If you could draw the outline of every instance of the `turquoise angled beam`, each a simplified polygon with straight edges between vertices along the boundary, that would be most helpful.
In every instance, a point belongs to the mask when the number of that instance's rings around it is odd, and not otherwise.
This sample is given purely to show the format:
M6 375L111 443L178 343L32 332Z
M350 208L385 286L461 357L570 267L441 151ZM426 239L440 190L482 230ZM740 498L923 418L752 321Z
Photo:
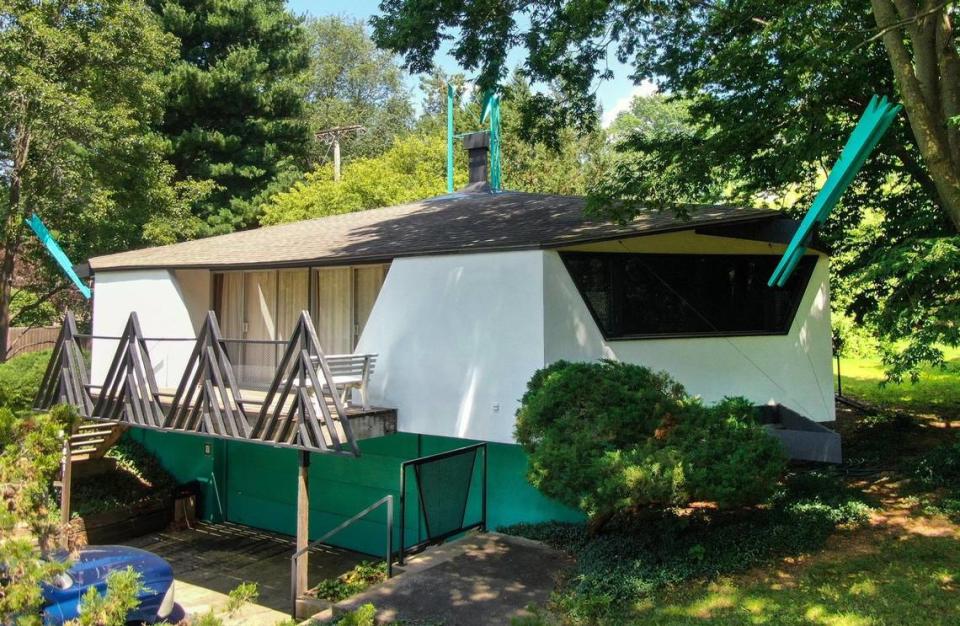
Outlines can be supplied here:
M454 193L454 89L453 85L448 83L447 88L447 193Z
M490 128L490 185L492 190L497 191L501 190L501 159L500 104L499 97L492 89L486 92L482 102L481 113L481 124L489 120Z
M67 276L71 280L86 299L90 299L92 294L90 289L79 277L74 270L72 264L69 259L38 216L34 214L29 218L24 221L33 231L41 242L56 261Z
M901 107L875 95L871 100L849 138L827 179L798 228L779 263L768 281L768 286L783 287L806 252L814 228L824 222L889 127Z

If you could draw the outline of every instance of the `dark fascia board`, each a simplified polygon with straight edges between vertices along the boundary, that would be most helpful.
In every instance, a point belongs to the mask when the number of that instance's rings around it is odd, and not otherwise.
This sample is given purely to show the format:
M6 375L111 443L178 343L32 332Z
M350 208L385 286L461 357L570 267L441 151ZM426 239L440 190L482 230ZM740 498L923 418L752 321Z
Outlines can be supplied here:
M783 217L778 217L761 221L707 225L699 226L693 230L697 234L782 244L789 244L800 224L799 220ZM815 230L812 241L806 246L810 249L827 254L831 254L829 248L820 238Z
M89 262L82 262L73 265L73 269L79 278L88 278L92 275L91 267Z
M697 232L702 228L690 223L680 223L632 233L621 232L604 235L589 236L560 241L553 241L525 244L462 248L439 248L431 250L401 252L390 255L362 255L335 257L321 257L277 262L230 264L202 264L146 265L134 264L113 266L99 270L92 267L90 273L155 269L173 270L193 270L228 271L264 269L287 269L325 266L338 266L383 263L399 258L433 256L457 254L471 254L531 250L557 250L574 246L645 237L685 231ZM784 219L776 215L753 215L745 217L732 218L716 226L746 226Z

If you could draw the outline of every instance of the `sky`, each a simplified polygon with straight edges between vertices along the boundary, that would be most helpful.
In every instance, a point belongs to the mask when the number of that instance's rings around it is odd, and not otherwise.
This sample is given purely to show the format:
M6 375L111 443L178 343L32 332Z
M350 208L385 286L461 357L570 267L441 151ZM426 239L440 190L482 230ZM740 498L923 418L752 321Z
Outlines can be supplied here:
M613 79L601 83L597 89L597 96L603 108L602 123L604 127L608 126L619 112L627 109L634 95L640 94L649 95L655 91L655 87L651 84L634 85L629 78L629 68L610 58L610 66L615 75ZM342 15L365 20L371 16L379 13L379 0L288 0L288 5L294 13L318 16L327 15ZM463 72L452 57L441 49L436 60L446 73ZM522 63L524 51L515 49L508 57L512 68ZM411 79L411 87L416 88L417 84L416 79Z

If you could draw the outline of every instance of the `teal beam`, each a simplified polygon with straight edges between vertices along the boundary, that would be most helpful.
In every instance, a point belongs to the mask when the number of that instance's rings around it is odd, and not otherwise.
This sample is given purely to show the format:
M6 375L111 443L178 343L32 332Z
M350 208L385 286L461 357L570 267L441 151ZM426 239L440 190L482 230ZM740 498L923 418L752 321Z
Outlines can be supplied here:
M33 231L44 246L60 266L62 270L86 299L90 299L92 294L90 289L79 277L75 272L69 259L37 215L33 214L30 219L26 219L25 222Z
M448 83L447 88L447 193L454 193L454 90L452 85Z
M885 133L902 106L889 103L886 97L880 98L874 95L854 129L827 179L798 228L779 263L768 281L768 286L783 287L804 254L815 227L824 223L871 153Z
M493 191L498 191L502 189L501 146L500 103L499 96L492 91L488 91L484 97L481 110L481 124L489 119L490 133L490 157L491 161L490 174L490 186Z

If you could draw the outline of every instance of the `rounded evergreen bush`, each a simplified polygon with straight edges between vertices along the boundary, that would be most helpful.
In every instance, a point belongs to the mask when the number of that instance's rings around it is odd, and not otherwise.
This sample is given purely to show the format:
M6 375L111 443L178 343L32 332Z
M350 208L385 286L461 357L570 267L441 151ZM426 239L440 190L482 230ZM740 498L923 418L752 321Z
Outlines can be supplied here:
M695 502L711 502L722 508L756 504L769 497L786 465L781 445L759 425L749 400L729 397L715 406L705 406L699 399L688 395L668 374L640 366L611 361L575 363L560 361L538 371L531 379L517 415L516 438L529 455L528 480L544 494L587 514L595 531L613 515L624 510L683 506Z

